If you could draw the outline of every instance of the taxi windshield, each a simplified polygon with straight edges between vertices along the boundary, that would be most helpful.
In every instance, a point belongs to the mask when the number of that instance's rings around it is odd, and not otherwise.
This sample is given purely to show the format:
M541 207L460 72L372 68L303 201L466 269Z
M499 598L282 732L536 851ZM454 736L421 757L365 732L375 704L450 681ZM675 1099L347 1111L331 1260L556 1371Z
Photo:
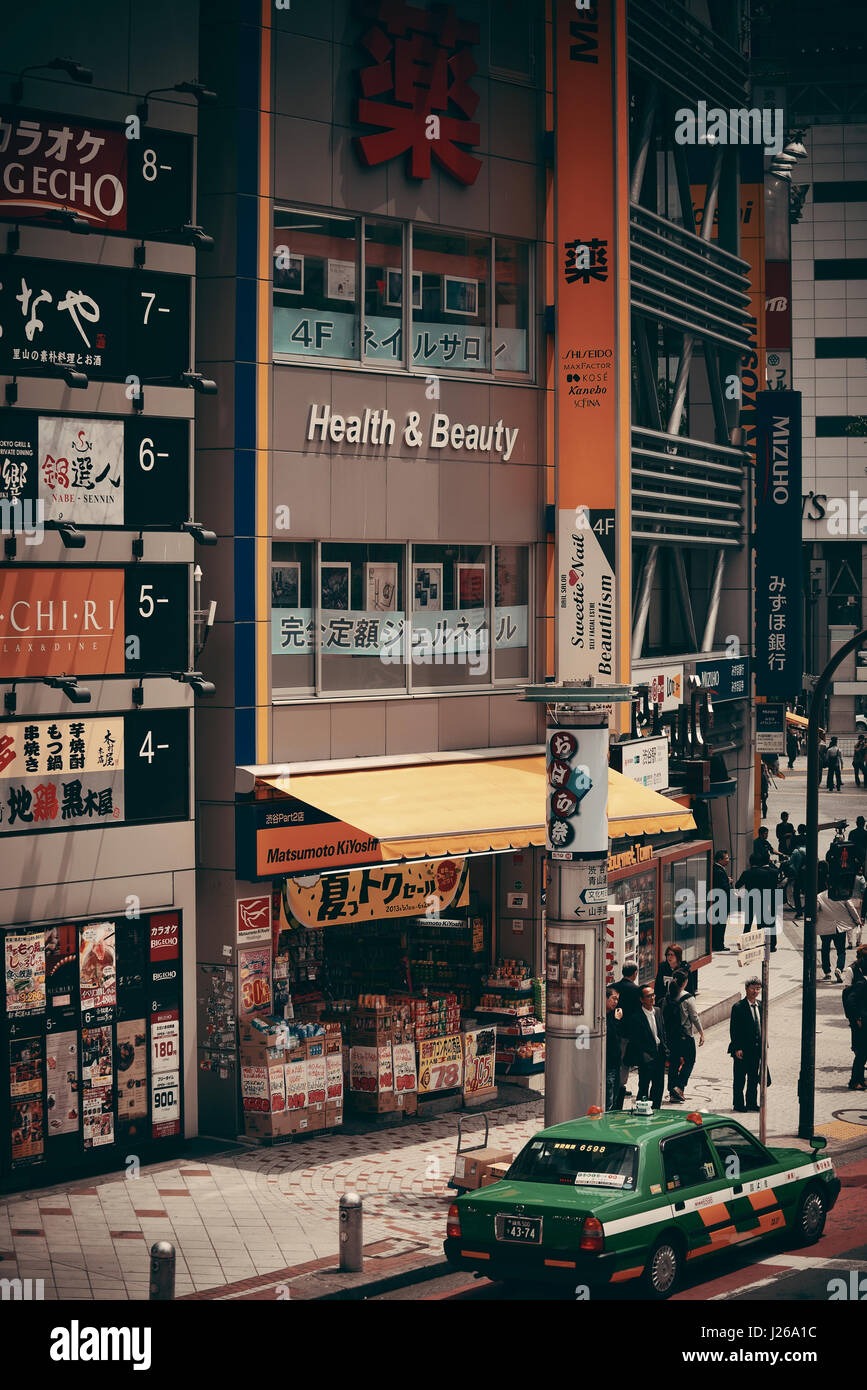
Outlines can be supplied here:
M558 1140L537 1138L530 1141L517 1157L508 1172L508 1179L560 1185L601 1187L626 1191L634 1190L637 1173L638 1146L619 1143L605 1143L577 1140Z

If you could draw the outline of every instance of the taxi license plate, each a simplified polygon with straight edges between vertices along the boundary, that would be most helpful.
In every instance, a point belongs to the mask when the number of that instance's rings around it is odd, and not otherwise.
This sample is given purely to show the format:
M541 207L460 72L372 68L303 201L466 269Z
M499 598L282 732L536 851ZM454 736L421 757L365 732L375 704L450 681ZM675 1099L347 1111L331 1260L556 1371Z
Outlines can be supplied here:
M498 1240L522 1243L535 1243L540 1244L542 1239L542 1218L531 1218L515 1217L503 1214L497 1214L495 1221L495 1233Z

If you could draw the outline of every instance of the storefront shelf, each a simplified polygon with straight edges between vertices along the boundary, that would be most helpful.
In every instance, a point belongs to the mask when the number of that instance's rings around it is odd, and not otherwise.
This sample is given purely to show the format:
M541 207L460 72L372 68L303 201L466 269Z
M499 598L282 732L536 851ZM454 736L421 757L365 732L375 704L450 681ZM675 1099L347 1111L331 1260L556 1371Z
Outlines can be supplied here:
M504 1009L476 1008L471 1011L473 1015L508 1018L512 1019L526 1016L516 1014L514 1010ZM532 1015L525 1015L528 1017Z
M496 1072L512 1076L538 1074L545 1070L545 1061L532 1062L522 1059L519 1063L496 1063Z
M541 1024L531 1030L530 1029L524 1030L508 1027L501 1025L497 1025L497 1033L498 1037L507 1037L524 1038L545 1036L545 1025Z
M533 991L532 982L529 982L528 987L519 989L512 987L500 986L483 980L483 986L488 993L495 993L507 997L519 997L524 998L532 996Z

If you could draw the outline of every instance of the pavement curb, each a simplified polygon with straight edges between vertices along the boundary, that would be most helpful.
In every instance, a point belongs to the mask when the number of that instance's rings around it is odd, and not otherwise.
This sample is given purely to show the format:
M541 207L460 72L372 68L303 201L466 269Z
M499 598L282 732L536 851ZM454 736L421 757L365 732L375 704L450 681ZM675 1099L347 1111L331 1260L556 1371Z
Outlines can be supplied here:
M338 1289L314 1297L309 1301L350 1301L363 1299L419 1283L424 1283L454 1271L454 1267L442 1258L432 1262L406 1269L391 1275ZM335 1277L348 1277L337 1274Z

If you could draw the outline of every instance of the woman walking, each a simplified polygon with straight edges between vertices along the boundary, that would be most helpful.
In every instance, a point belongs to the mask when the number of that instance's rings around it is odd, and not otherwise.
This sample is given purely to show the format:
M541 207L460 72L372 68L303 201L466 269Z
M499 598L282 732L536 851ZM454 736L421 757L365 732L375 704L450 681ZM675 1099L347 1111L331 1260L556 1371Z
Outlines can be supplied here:
M679 1103L685 1101L685 1090L696 1061L696 1036L700 1047L704 1044L704 1034L694 998L687 990L687 974L685 970L677 970L671 982L663 1012L663 1017L670 1048L669 1075L669 1103Z

